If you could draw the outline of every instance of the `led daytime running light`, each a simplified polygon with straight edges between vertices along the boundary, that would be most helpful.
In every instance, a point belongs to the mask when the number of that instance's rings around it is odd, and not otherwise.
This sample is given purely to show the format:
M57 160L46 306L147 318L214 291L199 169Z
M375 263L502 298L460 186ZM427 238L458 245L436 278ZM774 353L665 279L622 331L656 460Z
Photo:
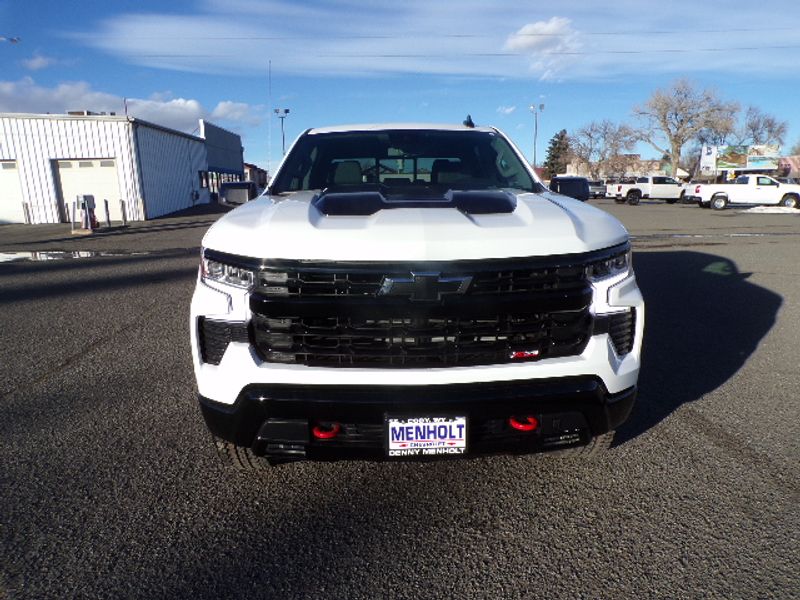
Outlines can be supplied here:
M201 270L203 279L245 289L252 289L255 279L255 273L249 269L227 264L214 260L209 259L204 256L202 259L202 266Z
M632 254L630 250L626 251L602 260L596 262L589 265L587 271L590 280L597 281L627 273L632 269Z

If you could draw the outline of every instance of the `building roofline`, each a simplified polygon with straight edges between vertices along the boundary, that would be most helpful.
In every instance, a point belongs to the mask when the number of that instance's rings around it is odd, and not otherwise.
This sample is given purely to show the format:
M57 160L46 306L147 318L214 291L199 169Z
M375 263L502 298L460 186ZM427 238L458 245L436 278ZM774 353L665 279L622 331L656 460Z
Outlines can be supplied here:
M79 120L108 121L127 122L148 127L197 141L206 142L205 138L187 133L135 117L120 115L77 115L46 113L16 113L0 112L0 118L37 119L60 120Z

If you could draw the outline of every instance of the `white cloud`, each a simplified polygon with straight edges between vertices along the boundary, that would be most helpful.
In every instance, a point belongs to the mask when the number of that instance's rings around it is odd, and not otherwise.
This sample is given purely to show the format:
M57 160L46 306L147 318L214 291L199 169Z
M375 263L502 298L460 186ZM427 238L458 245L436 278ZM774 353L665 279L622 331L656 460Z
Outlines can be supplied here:
M284 0L200 0L186 15L173 12L117 14L72 37L130 63L155 68L209 74L239 74L266 73L269 59L275 73L321 77L348 75L369 76L391 74L466 76L520 79L536 76L542 79L607 78L646 72L673 76L705 71L716 73L784 73L794 68L792 48L797 48L796 28L763 26L763 8L756 5L722 13L712 2L699 6L695 0L677 0L661 3L621 0L599 8L596 0L575 0L558 6L558 15L543 14L542 3L521 3L510 0L461 0L455 8L453 3L405 0L400 11L394 3L365 3L361 0L332 0L311 5ZM771 8L774 14L792 14L797 0L775 0ZM684 15L693 14L692 22L686 22Z
M24 59L21 61L24 67L30 70L35 71L43 69L54 65L58 63L56 59L39 54L35 54L34 56L28 59Z
M399 12L394 5L377 4L366 10L362 2L340 1L310 6L282 0L263 3L241 0L223 2L209 1L194 14L125 14L103 21L98 30L74 36L84 43L138 65L200 73L249 74L258 71L266 73L267 62L271 60L274 73L336 76L392 73L485 76L524 71L524 58L503 52L501 45L508 32L507 16L500 11L487 11L483 4L474 0L465 0L457 10L424 0L409 0ZM391 23L391 28L375 25Z
M524 53L529 57L531 70L538 74L542 79L552 79L570 64L575 62L577 54L582 48L578 31L572 28L570 19L562 17L553 17L547 21L541 21L527 24L507 38L505 49Z
M52 88L48 88L37 85L31 77L25 77L17 81L0 81L0 112L57 113L62 113L68 110L76 110L89 109L99 111L122 111L122 100L110 94L92 90L90 85L85 82L70 82L62 83Z
M119 115L125 114L125 99L119 96L94 90L88 82L65 82L53 87L39 86L30 76L17 81L0 81L0 112L52 113L60 114L73 110L90 110L96 112L114 112ZM260 124L263 107L230 101L221 101L211 112L195 99L173 98L171 92L160 92L146 99L127 98L128 115L167 127L190 133L197 130L199 118L208 119L225 125L231 129L240 131Z
M497 113L505 116L510 115L515 112L517 107L515 106L499 106L497 109Z
M207 116L207 112L197 100L180 98L175 98L167 101L131 98L127 100L128 110L128 115L190 133L197 129L199 120Z
M259 115L255 113L252 106L245 103L229 101L223 101L218 103L211 113L211 118L226 121L234 121L253 126L259 125L262 119Z

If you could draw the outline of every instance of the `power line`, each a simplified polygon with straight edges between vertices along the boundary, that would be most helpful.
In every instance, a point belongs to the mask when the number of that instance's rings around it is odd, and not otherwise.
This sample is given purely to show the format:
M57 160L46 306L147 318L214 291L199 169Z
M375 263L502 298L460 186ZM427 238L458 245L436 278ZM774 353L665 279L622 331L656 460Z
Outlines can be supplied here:
M566 33L524 32L515 32L505 35L505 37L556 38L573 36L588 37L671 35L713 34L718 33L728 34L733 33L772 33L782 31L797 31L794 27L768 28L730 28L670 30L635 30L593 32L577 30ZM279 35L203 36L203 40L226 41L294 41L331 39L358 40L384 40L431 39L431 33L409 33L407 34L330 34L321 36ZM92 39L189 40L196 40L196 36L134 36L104 35L92 35ZM435 34L435 39L495 39L498 35L458 33L446 34Z
M758 46L684 48L621 50L564 51L548 50L540 50L540 54L546 56L583 56L603 54L610 55L680 54L689 54L699 52L723 52L800 49L800 45L764 45ZM374 58L397 59L424 58L459 58L468 57L491 58L525 57L529 52L520 51L516 52L468 52L434 53L330 53L310 55L316 58ZM133 58L217 58L238 57L238 54L202 54L183 53L179 54L135 54L127 55ZM292 55L304 55L304 53L294 50Z

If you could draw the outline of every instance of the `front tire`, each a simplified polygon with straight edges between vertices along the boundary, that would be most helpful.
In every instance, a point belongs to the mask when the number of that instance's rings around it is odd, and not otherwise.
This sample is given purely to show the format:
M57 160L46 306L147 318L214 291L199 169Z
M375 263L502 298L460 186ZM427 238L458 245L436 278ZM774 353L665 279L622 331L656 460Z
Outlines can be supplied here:
M792 194L787 194L781 199L780 205L787 208L798 208L798 197Z
M231 467L240 471L260 472L270 470L271 466L267 459L256 455L248 448L236 445L212 435L215 447L220 458L226 467Z
M613 442L615 431L611 431L594 437L585 445L552 452L550 454L560 457L570 457L579 456L583 458L593 457L601 455L607 451L611 446Z
M722 210L726 208L728 204L728 199L726 196L718 195L711 198L711 208L715 210Z

